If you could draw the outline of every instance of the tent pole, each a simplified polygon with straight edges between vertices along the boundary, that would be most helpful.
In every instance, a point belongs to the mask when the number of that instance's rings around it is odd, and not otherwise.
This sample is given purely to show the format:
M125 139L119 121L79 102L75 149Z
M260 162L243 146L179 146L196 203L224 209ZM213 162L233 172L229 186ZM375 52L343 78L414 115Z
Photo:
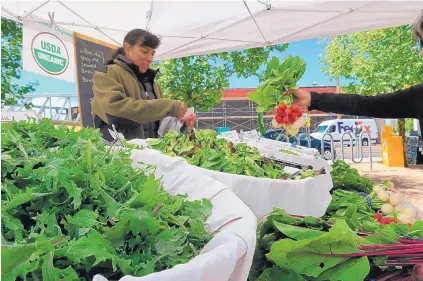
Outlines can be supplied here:
M20 17L7 9L5 7L1 7L2 10L8 14L13 17L18 21L20 21L19 19Z
M51 1L49 0L47 0L45 1L34 8L27 13L22 17L22 20L24 20L28 17L30 16L36 11Z
M82 24L73 22L69 22L57 21L55 19L54 24L62 26L71 26L89 28L95 28L95 26L87 24ZM242 42L244 43L263 44L263 42L251 41L244 40L230 39L230 40L222 38L215 38L209 37L208 39L220 41ZM172 38L193 39L197 39L197 37L192 36L188 36L166 35L161 35L161 37L166 38ZM50 24L51 22L50 20L29 18L24 20L27 22L37 22L41 23ZM125 30L105 27L100 27L100 26L97 28L112 31L123 32L127 33L129 31ZM18 22L22 23L22 20L18 20L19 17L11 13L11 16L15 17ZM6 11L4 12L10 12L5 9L6 8L1 8ZM319 51L321 50L315 50L317 51L315 52Z
M111 40L119 46L121 46L121 43L120 43L116 40L107 34L103 31L97 26L94 25L87 20L76 12L61 1L59 0L57 0L57 2L67 9L82 20L88 24L93 28Z
M150 27L150 25L149 27L150 23L153 13L153 1L155 0L151 0L150 5L150 9L151 10L147 11L147 17L146 15L147 19L146 30L149 31Z
M243 0L243 2L250 15L250 16L254 22L263 39L264 42L262 43L266 44L268 42L265 37L256 20L253 14L249 8L245 0ZM269 8L268 8L266 9L271 9Z

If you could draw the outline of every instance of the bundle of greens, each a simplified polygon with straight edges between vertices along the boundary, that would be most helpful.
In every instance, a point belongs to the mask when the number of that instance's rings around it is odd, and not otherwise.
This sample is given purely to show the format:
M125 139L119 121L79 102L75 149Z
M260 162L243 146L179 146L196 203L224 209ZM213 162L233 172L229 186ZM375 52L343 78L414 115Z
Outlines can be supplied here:
M270 159L266 159L261 156L257 148L250 147L246 144L239 144L235 145L225 139L217 138L217 132L210 130L194 130L192 133L184 135L173 132L167 134L159 139L147 141L150 147L171 156L179 156L184 158L189 163L196 166L211 170L233 174L250 176L262 178L281 179L290 179L290 174L284 171L284 165ZM317 173L313 171L304 171L294 178L298 179L315 176Z
M161 182L154 177L154 168L133 169L129 151L106 149L97 131L82 128L79 132L63 127L55 128L48 120L38 123L15 122L2 125L1 224L2 247L1 252L1 266L2 280L54 281L91 280L95 274L101 274L111 280L116 280L127 274L140 276L164 270L188 261L196 255L211 238L205 227L205 221L211 212L212 206L210 200L186 201L183 195L172 196L162 189Z
M333 188L336 189L340 188L345 189L350 189L355 190L369 194L371 193L375 184L373 181L365 177L360 176L357 169L355 169L348 165L345 161L341 160L336 160L333 164L331 174L333 182Z
M281 63L277 57L273 57L269 62L266 69L261 78L263 84L258 87L256 91L248 94L248 98L257 104L256 110L258 114L258 128L261 133L265 132L264 122L263 116L265 112L269 112L273 110L282 103L290 106L292 103L292 96L283 94L286 90L297 88L296 84L300 80L306 69L306 62L301 58L297 56L296 57L288 56Z
M333 192L332 196L332 200L326 211L325 218L331 220L341 218L347 221L351 228L356 229L365 229L365 221L374 222L374 217L375 211L379 210L383 206L383 202L378 199L376 195L372 194L367 197L358 193L359 192L338 189Z
M386 273L391 274L395 271L395 276L402 277L411 275L407 269L423 261L423 241L404 237L423 238L423 221L418 221L410 228L405 224L398 224L382 225L377 222L373 222L373 231L364 236L353 228L343 219L336 219L332 222L312 217L304 217L292 216L280 209L275 210L259 223L257 235L258 239L252 266L249 276L249 281L340 281L352 281L373 280ZM395 266L401 266L404 268L399 270Z

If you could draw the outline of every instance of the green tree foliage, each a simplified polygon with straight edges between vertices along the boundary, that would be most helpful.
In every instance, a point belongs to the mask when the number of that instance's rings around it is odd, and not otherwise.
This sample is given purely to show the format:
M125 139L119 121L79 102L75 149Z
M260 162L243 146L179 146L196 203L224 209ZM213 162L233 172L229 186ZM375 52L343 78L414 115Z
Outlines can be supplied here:
M22 25L11 20L2 18L1 21L1 73L1 105L16 105L25 95L34 91L38 83L28 83L24 85L17 84L21 77L22 65ZM30 108L33 104L27 103L24 107Z
M223 89L229 86L229 78L234 75L238 77L260 77L260 67L266 65L271 51L284 51L288 45L283 45L274 46L263 48L256 48L247 50L187 57L160 61L157 66L161 69L158 81L166 96L170 98L183 101L190 107L194 107L196 111L206 111L219 104L223 94Z
M417 44L413 37L409 26L401 26L393 28L383 29L338 36L331 38L326 48L322 61L325 65L323 72L334 78L340 78L344 77L353 82L342 87L343 92L352 92L367 95L396 91L421 82L423 77L423 61L418 55Z

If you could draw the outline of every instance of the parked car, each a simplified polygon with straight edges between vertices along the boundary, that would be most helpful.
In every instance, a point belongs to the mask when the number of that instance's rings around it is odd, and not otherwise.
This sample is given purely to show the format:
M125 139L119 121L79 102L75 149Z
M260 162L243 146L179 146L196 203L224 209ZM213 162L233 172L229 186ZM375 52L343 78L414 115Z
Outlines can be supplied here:
M285 129L273 129L267 131L263 134L262 135L264 138L283 141L287 141L284 138L285 133ZM327 141L324 141L324 149L323 158L326 160L331 160L332 158L332 152L331 143ZM315 148L316 149L321 153L321 140L315 138L310 136L311 142L311 148ZM308 147L308 142L307 137L303 135L299 141L300 141L299 145L304 147ZM294 145L298 145L297 143L299 135L300 135L304 132L300 130L299 134L295 137L291 137L289 140L290 143ZM334 147L333 149L334 155L334 159L336 159L336 151Z

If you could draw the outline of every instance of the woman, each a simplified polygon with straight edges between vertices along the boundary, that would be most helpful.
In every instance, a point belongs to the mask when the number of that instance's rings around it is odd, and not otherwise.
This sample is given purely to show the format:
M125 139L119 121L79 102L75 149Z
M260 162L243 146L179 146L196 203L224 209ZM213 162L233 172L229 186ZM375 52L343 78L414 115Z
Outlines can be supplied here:
M154 59L155 51L160 44L160 39L155 35L141 29L133 29L124 38L123 47L118 48L111 58L106 63L106 73L96 73L93 78L93 89L92 112L95 128L99 128L105 140L112 141L115 137L112 124L127 140L138 138L157 138L160 123L166 116L174 117L191 124L195 121L195 115L186 115L187 109L183 102L166 99L163 99L160 89L155 81L155 77L158 71L151 69L150 66Z
M354 94L345 94L323 93L308 92L300 89L290 90L287 92L294 95L294 102L301 106L307 106L309 110L318 110L326 112L331 112L343 114L359 115L380 118L410 118L419 119L421 131L423 133L423 84L419 84L410 88L391 93L372 96L362 96ZM423 12L413 25L413 32L420 44L420 55L423 59Z

